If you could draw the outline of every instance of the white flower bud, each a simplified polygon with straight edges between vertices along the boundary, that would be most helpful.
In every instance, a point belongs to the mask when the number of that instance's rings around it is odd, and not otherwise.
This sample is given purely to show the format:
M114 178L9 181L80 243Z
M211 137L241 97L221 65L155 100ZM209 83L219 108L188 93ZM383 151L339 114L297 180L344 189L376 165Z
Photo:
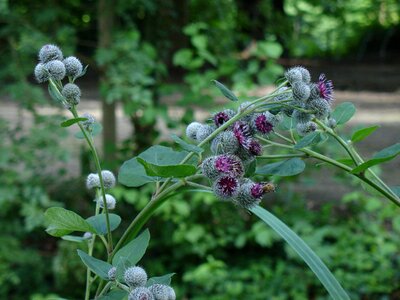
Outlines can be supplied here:
M125 282L128 286L133 287L145 286L147 281L147 274L143 268L136 266L129 268L125 270L124 277Z
M87 189L99 188L100 186L100 180L98 174L92 173L90 174L89 174L86 180L86 185Z
M102 175L104 186L107 189L113 188L115 186L116 180L115 176L114 175L111 171L107 170L103 170L101 173Z

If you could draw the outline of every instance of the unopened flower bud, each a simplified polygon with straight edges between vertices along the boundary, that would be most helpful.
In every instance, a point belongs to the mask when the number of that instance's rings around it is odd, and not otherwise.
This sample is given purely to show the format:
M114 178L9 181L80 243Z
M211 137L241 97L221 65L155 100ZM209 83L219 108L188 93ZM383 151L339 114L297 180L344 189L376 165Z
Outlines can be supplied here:
M65 85L62 90L62 94L67 100L69 104L74 105L78 105L80 101L81 93L80 88L76 85L72 83L69 83Z
M198 133L199 128L203 126L201 123L197 122L193 122L189 124L186 129L186 136L191 139L194 140L196 140L197 136L197 131Z
M114 281L116 278L116 267L111 267L113 268L110 268L108 272L108 276L109 280Z
M113 196L109 194L105 194L105 195L107 206L108 209L111 210L115 209L116 204L116 200ZM96 200L101 208L104 208L104 203L102 195L101 197L97 198Z
M98 174L92 173L90 174L89 174L86 180L86 185L87 189L99 188L101 186L100 184L100 180Z
M310 94L310 87L305 83L301 81L299 82L297 82L293 83L292 88L293 92L293 96L296 101L304 102L305 101L309 98Z
M196 135L196 139L199 143L200 142L204 141L207 137L211 135L214 130L214 128L209 125L201 125L203 126L199 127Z
M232 154L236 152L237 151L239 147L239 143L235 136L235 134L231 131L224 131L220 133L219 133L212 142L211 145L211 151L215 154L223 154L228 153Z
M145 286L147 281L147 274L143 268L136 266L132 267L129 267L129 268L125 270L124 276L124 280L127 285L131 287L136 287Z
M317 128L317 124L311 121L310 122L304 123L298 123L296 127L297 131L300 136L304 136L316 130Z
M285 76L288 82L292 85L296 82L302 81L302 73L296 68L291 68L285 72Z
M129 293L128 298L128 300L154 300L154 296L153 295L149 289L145 287L137 287Z
M57 60L53 60L45 64L45 67L49 73L51 78L55 79L56 80L62 80L65 76L65 67L63 63L61 61Z
M234 201L234 203L244 208L249 209L259 204L264 194L263 185L262 183L255 183L252 181L248 179L244 179L241 183L240 185L238 194Z
M162 284L154 284L149 287L149 289L154 296L154 300L169 300L172 298L171 295L171 288L173 292L173 290L172 288L166 285Z
M90 232L86 232L83 234L83 238L86 239L88 239L92 238L92 233Z
M307 103L307 107L308 109L313 111L314 114L317 119L325 119L328 115L331 109L329 103L325 100L321 98L317 98L312 100Z
M62 60L63 58L62 52L59 47L55 46L56 45L47 44L42 47L39 52L39 59L41 63L46 63L53 60Z
M298 66L294 68L301 72L302 77L302 81L305 83L309 84L311 81L311 76L309 71L305 68L301 66Z
M80 61L80 60L73 56L71 56L64 59L63 62L65 66L66 71L66 75L74 78L78 76L82 73L83 67L81 62Z
M216 168L215 166L216 156L212 156L207 158L203 161L203 162L201 166L202 170L204 176L208 177L211 180L215 180L218 176L219 178L220 173Z
M81 122L81 123L85 129L90 131L91 130L94 123L95 123L95 119L94 116L88 113L85 113L80 117L87 118L87 120Z
M304 112L299 110L294 110L292 116L296 124L299 123L305 123L309 122L312 118L312 115L309 113Z
M328 119L328 123L327 125L331 128L333 129L337 127L337 123L335 119L334 118L330 118Z
M42 83L48 81L49 77L49 76L48 72L43 63L38 63L35 68L34 71L35 79L40 83Z
M104 170L101 172L103 180L104 188L109 189L113 188L115 186L116 180L115 176L114 175L111 171L105 170Z

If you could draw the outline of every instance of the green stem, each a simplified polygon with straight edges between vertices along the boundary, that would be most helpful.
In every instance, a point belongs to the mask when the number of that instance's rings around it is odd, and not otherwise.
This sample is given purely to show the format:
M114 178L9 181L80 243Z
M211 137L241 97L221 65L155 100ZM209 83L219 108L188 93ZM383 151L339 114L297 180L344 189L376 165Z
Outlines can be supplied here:
M109 281L105 286L101 292L99 293L97 297L103 296L102 295L106 292L107 292L112 285L114 283L111 281Z
M189 181L188 181L185 183L189 186L190 186L200 189L210 190L212 189L208 186L207 186L193 182Z
M102 174L102 171L98 155L92 139L89 137L87 131L85 130L80 122L77 123L84 137L88 144L92 154L96 167L100 182L100 186L103 202L103 207L106 217L106 223L108 242L108 257L112 251L113 247L112 235L111 234L109 215L106 198L103 178L101 172ZM72 115L73 113L74 118L78 118L79 117L75 107L74 105L71 109Z
M284 154L280 155L268 155L258 156L257 159L283 159L287 158L302 157L307 157L307 155L305 154Z

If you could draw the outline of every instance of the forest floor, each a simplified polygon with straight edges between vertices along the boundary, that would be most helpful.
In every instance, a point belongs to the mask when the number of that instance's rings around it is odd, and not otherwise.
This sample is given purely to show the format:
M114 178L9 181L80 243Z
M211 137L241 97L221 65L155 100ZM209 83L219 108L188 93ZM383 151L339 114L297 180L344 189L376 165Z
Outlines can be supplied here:
M355 127L365 125L380 125L380 128L367 139L359 143L358 147L363 156L368 158L376 151L400 141L400 78L399 65L377 65L373 66L361 64L338 64L340 65L310 63L310 68L313 74L317 74L323 71L335 82L335 105L345 101L350 101L354 103L357 109L356 114L349 123L350 130ZM308 185L297 185L296 190L301 192L311 200L326 199L328 195L336 195L345 193L349 189L337 184L333 178L333 171L329 169L323 171L323 176L318 176L318 184ZM94 81L90 80L82 83L83 97L78 109L82 112L88 112L94 115L97 119L101 120L101 105L99 98L98 89ZM72 133L77 130L72 127L68 129L71 133L65 143L71 151L71 159L68 168L70 175L75 176L80 174L80 163L79 154L81 141L74 138ZM392 186L400 185L400 156L394 160L383 165L383 178ZM117 132L119 141L127 139L132 135L129 119L125 116L120 104L117 108ZM0 117L13 122L17 120L19 112L16 104L6 99L1 99L0 108ZM183 116L186 108L175 105L180 96L176 94L162 98L162 102L168 103L171 118L178 120ZM197 121L202 121L209 116L209 112L197 106L195 117ZM63 112L51 106L43 106L38 110L42 114L53 114ZM271 86L259 88L252 93L255 95L264 95L272 90ZM168 139L168 133L162 121L157 125L163 133L163 139ZM29 127L32 121L29 113L23 112L25 126ZM101 146L101 136L96 141ZM223 102L218 101L222 106Z

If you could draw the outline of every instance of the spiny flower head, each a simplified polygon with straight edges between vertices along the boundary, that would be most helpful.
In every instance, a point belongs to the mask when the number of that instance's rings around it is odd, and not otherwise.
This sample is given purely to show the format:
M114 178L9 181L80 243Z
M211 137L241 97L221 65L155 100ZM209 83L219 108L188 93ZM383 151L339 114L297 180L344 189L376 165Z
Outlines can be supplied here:
M103 170L101 173L102 175L104 187L107 189L113 188L115 186L116 180L114 175L111 171L107 170Z
M65 72L66 72L64 64L59 60L54 60L47 62L45 65L46 70L48 71L51 77L52 78L56 80L62 80L65 76Z
M318 99L314 99L310 100L307 104L307 108L313 111L314 114L316 118L321 119L325 119L328 115L331 109L329 103L323 99L321 98L316 98Z
M110 268L108 272L108 276L109 280L113 281L114 280L116 279L116 267L111 267L113 268Z
M270 117L271 114L268 112L264 112L264 113L256 115L254 119L253 124L257 131L258 131L263 134L268 134L273 131L274 124Z
M223 200L228 200L237 196L239 189L239 182L237 178L230 176L221 176L214 182L213 189L214 192L217 197Z
M40 83L42 83L48 81L49 77L49 74L43 63L38 63L35 68L34 71L35 79Z
M149 287L149 289L154 296L154 300L173 300L176 298L174 290L169 286L162 284L154 284Z
M206 158L202 163L201 167L202 169L203 175L207 177L211 180L214 180L220 176L220 172L216 169L215 164L215 163L217 156L213 156Z
M111 210L115 209L116 204L116 200L113 196L109 194L105 194L106 201L107 207L110 211ZM104 204L103 197L100 197L96 199L97 202L101 208L104 208Z
M312 118L312 115L309 113L304 112L299 110L294 110L292 114L293 119L294 119L296 124L299 123L305 123L309 122Z
M296 82L302 81L302 75L300 71L295 67L294 67L287 70L284 75L288 82L292 85Z
M310 121L306 123L298 123L296 127L297 131L300 136L304 136L316 130L317 128L317 124L311 121Z
M80 117L87 118L87 120L81 122L81 123L85 129L89 131L91 130L93 125L95 122L95 117L92 115L88 113L85 113Z
M294 68L298 70L298 72L299 70L302 76L302 81L306 83L310 83L311 81L311 76L309 71L305 68L301 66L298 66Z
M248 209L258 205L261 199L264 194L263 188L263 184L261 183L255 183L251 180L246 178L246 179L242 180L237 196L234 200L234 203L241 207Z
M240 159L236 156L234 155L224 154L216 157L214 165L215 165L216 170L227 175L230 175L234 177L239 177L243 176L244 172L244 168L242 163Z
M233 130L234 134L240 145L247 149L248 149L248 140L251 135L251 130L249 126L246 122L240 121L238 121L234 123Z
M237 151L239 147L239 143L235 136L235 135L232 131L228 130L222 132L218 134L212 142L211 145L211 151L215 154L223 154L228 153L232 154L236 152Z
M125 270L124 276L124 280L125 282L128 286L133 287L145 286L147 281L147 275L146 271L143 268L136 266L132 267L129 267L129 268Z
M100 180L98 174L92 173L90 174L89 174L86 180L86 185L87 189L99 188L100 186Z
M258 156L262 154L263 150L261 145L256 139L250 138L248 144L248 149L249 153L255 156Z
M196 135L196 139L198 142L202 142L203 141L210 135L211 135L214 130L214 128L209 125L201 125L198 129Z
M198 131L201 126L204 126L201 123L197 122L193 122L189 124L186 129L186 136L191 139L194 140L196 140L197 134Z
M63 61L64 64L66 69L66 75L71 77L74 78L78 76L82 73L83 69L82 63L81 63L79 59L73 56L72 56L65 58Z
M79 104L80 100L81 94L80 88L75 84L71 83L67 83L63 88L62 91L62 95L67 99L68 103L72 105L76 105Z
M154 296L153 295L149 289L145 287L137 287L129 293L128 298L128 300L154 300Z
M320 74L318 83L317 84L319 92L321 98L325 99L327 102L331 103L333 100L333 84L331 80L327 80L325 74Z
M296 101L304 102L305 101L309 98L310 94L310 89L309 85L301 81L299 82L294 82L292 86L293 96Z
M63 59L63 55L62 52L58 46L50 44L47 44L42 47L39 52L39 58L40 62L45 63L46 63L53 60L61 60Z
M234 111L230 109L226 109L222 111L215 114L214 115L213 117L214 123L217 127L219 127L225 123L235 115L235 111Z

